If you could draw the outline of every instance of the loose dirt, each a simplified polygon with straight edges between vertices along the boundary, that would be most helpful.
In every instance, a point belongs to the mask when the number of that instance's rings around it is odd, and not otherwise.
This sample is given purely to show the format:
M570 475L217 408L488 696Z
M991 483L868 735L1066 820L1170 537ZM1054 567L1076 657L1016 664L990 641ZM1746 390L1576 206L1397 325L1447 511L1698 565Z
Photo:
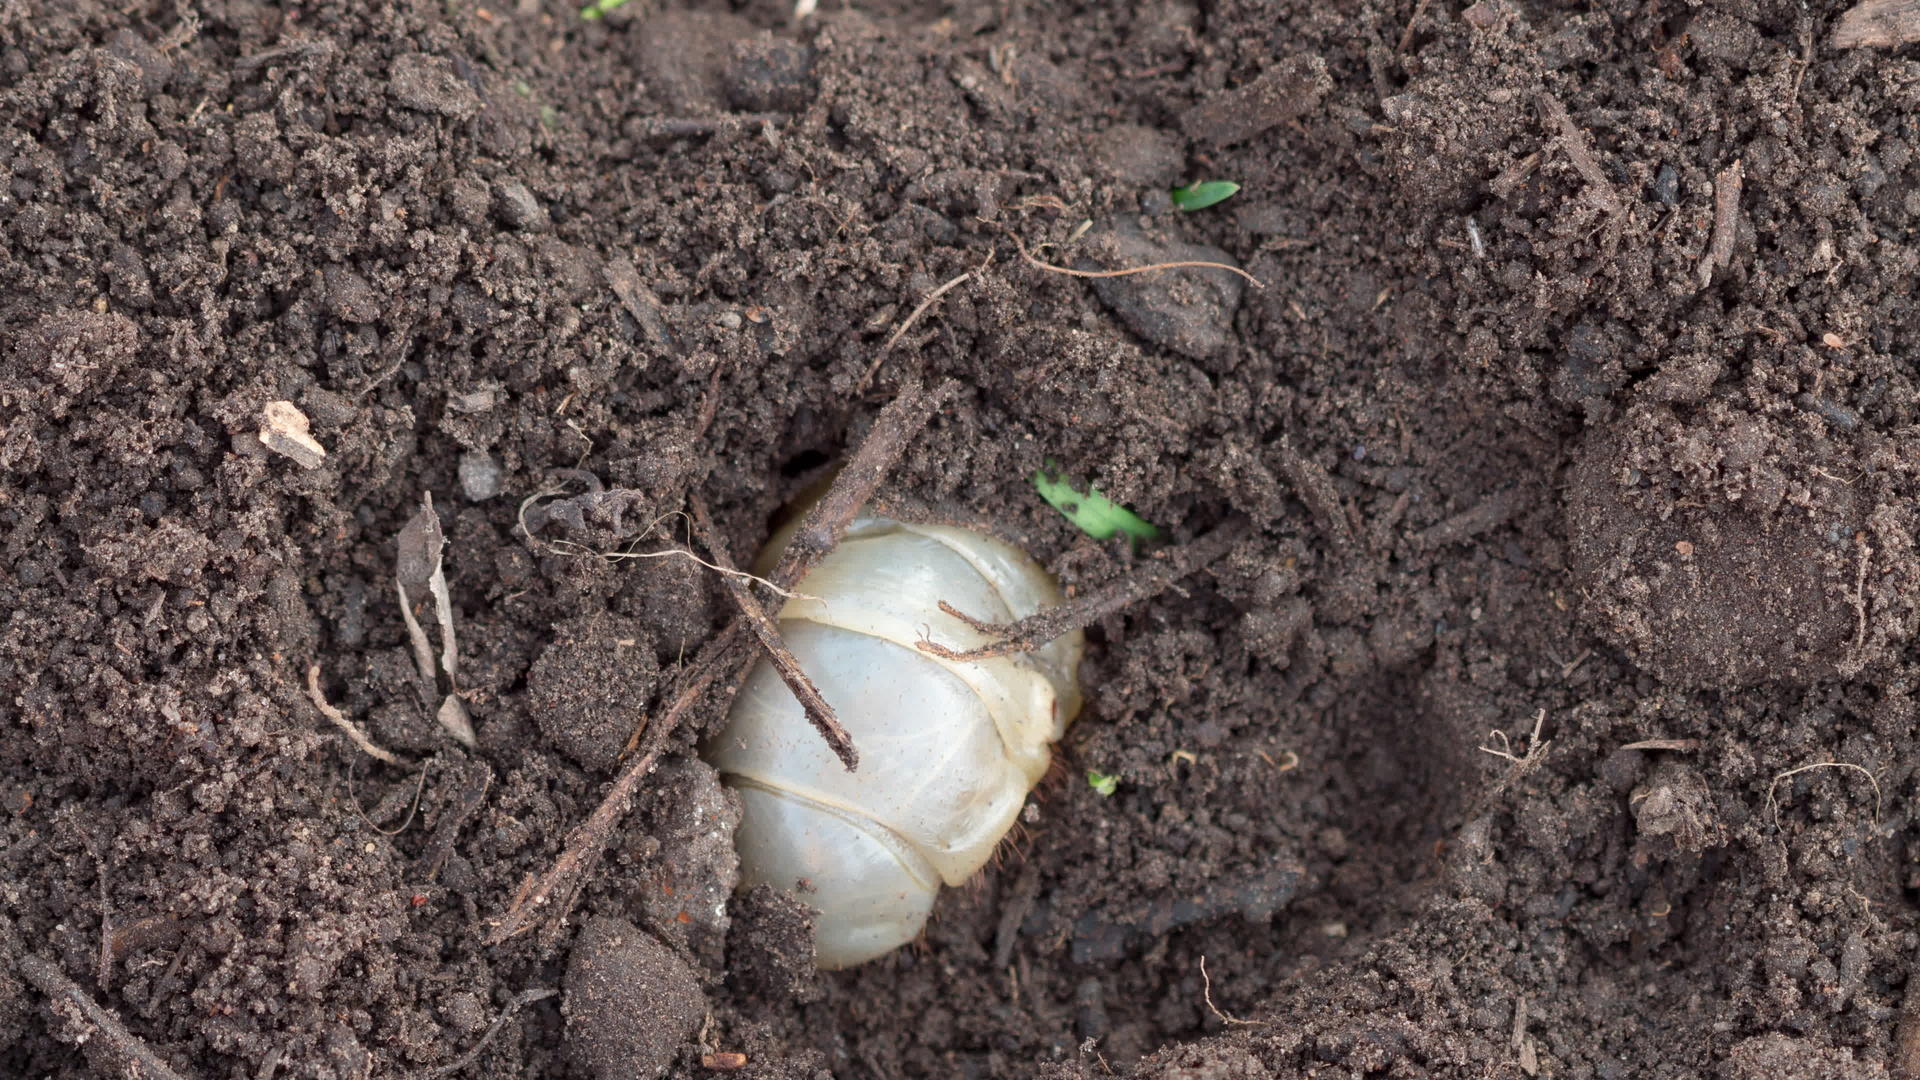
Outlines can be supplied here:
M1841 7L1776 1L1020 3L830 0L797 24L786 2L632 3L590 22L563 1L24 0L0 10L0 1076L378 1076L1102 1077L1460 1076L1797 1078L1915 1076L1920 1020L1901 1021L1920 937L1912 892L1920 437L1920 55L1832 44ZM598 802L632 735L735 610L715 574L685 557L633 558L687 541L686 499L697 492L743 562L793 496L851 448L903 384L961 383L880 489L886 506L984 525L1027 546L1079 594L1119 580L1150 556L1079 535L1027 481L1050 460L1185 541L1244 518L1248 535L1202 572L1089 628L1086 707L1001 861L943 899L923 943L847 974L812 971L805 908L766 890L734 895L730 799L693 752L725 708L719 693L695 707L564 920L491 947L486 934ZM419 672L393 585L397 534L430 492L440 512L471 749L437 722L448 679ZM1204 267L1094 280L1039 269L1019 251L1095 272L1169 259L1231 262L1264 286ZM1183 214L1167 189L1208 178L1241 183L1231 201ZM399 764L366 756L308 700L309 666L328 702Z

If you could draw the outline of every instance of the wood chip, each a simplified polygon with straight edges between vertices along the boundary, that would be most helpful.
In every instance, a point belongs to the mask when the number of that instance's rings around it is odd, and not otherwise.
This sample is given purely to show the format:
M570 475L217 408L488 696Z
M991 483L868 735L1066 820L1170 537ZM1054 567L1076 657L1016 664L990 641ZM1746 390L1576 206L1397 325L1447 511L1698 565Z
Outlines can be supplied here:
M1831 41L1836 48L1875 47L1896 47L1920 40L1920 0L1865 0L1840 16Z
M1739 203L1744 181L1743 161L1737 160L1716 175L1714 229L1707 253L1703 257L1697 269L1699 287L1703 289L1710 285L1715 271L1729 265L1738 231Z
M262 413L262 426L258 434L259 441L270 450L290 458L304 468L315 469L322 465L327 455L326 449L311 436L309 419L290 401L272 401L265 406Z
M1181 116L1182 130L1193 140L1207 147L1221 147L1244 141L1274 127L1314 111L1334 86L1325 60L1316 55L1300 55L1281 58L1255 80L1236 89L1216 92Z

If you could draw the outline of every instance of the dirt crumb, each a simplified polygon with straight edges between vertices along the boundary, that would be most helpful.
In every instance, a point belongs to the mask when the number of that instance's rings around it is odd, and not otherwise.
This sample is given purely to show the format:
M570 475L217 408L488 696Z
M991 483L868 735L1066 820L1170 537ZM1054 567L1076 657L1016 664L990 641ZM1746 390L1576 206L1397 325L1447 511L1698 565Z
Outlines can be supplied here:
M603 1080L621 1080L662 1076L684 1046L688 1046L707 1007L696 972L686 961L646 933L621 920L601 917L588 920L576 939L568 963L563 1004L568 1050L573 1060L587 1075Z

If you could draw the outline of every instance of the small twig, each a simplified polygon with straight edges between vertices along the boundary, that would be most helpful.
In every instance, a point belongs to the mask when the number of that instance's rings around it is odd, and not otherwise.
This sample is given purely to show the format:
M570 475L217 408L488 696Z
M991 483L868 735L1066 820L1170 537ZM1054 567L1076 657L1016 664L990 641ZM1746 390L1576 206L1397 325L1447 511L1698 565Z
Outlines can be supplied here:
M1476 749L1509 762L1507 768L1496 782L1474 800L1465 816L1469 820L1478 816L1483 809L1514 784L1538 767L1544 760L1552 740L1542 738L1546 709L1537 710L1525 755L1513 754L1511 743L1504 731L1496 729L1489 734L1489 742L1497 739L1499 746L1481 746Z
M1405 27L1397 45L1396 52L1404 54L1411 46L1417 24L1428 8L1431 0L1417 0L1414 10Z
M1243 269L1228 264L1210 261L1189 260L1173 261L1106 271L1093 271L1081 270L1044 262L1030 253L1019 236L1009 232L1024 260L1035 267L1047 271L1081 278L1114 278L1156 271L1186 268L1207 268L1225 270L1240 276L1257 288L1264 289L1264 283Z
M559 991L548 988L538 988L523 991L512 999L474 1045L452 1062L418 1074L418 1080L434 1080L457 1073L472 1064L499 1030L522 1009L529 1004L555 996Z
M971 650L956 650L929 640L916 641L917 649L948 661L967 662L1033 651L1069 632L1080 629L1125 608L1158 595L1179 580L1203 568L1225 555L1250 530L1247 520L1235 518L1179 549L1168 552L1164 561L1149 562L1132 575L1009 624L990 624L962 612L943 601L939 605L942 611L981 633L1001 639Z
M1618 748L1624 751L1662 751L1691 752L1699 748L1700 740L1692 738L1657 738L1638 741L1624 745Z
M1863 766L1848 762L1824 761L1798 767L1776 774L1770 782L1766 799L1775 828L1780 828L1778 803L1775 798L1775 792L1779 783L1798 774L1821 768L1838 768L1855 770L1867 778L1875 793L1874 821L1877 828L1881 813L1882 792L1876 777Z
M990 251L986 260L978 267L960 274L939 286L929 293L887 338L855 387L855 395L864 392L894 347L923 314L947 292L968 280L991 264L993 255Z
M354 790L353 777L353 764L350 758L347 776L347 792L350 804L371 829L380 835L390 837L398 835L407 829L418 811L426 780L431 764L431 760L421 766L415 792L410 802L408 813L399 826L391 830L381 829L360 805ZM379 810L385 799L376 804L375 809Z
M756 129L766 124L779 124L788 118L781 113L731 113L707 117L664 117L644 118L637 121L638 133L644 138L669 138L716 134L723 132Z
M1529 742L1529 749L1525 756L1517 756L1512 752L1510 741L1504 730L1494 729L1489 734L1489 740L1497 738L1500 744L1498 748L1487 746L1477 747L1481 751L1508 761L1517 765L1526 765L1530 767L1547 744L1541 740L1541 733L1546 712L1544 708L1537 711L1533 730Z
M95 865L101 915L100 938L95 968L96 987L103 992L108 991L114 959L111 946L115 921L111 905L110 891L104 859L89 840L87 847Z
M702 664L666 712L648 725L639 753L628 761L594 811L568 834L564 850L547 871L525 888L483 941L495 946L533 927L543 909L551 907L562 920L597 862L612 834L625 815L643 777L651 772L666 746L667 738L685 713L721 671L722 652L731 652L729 648L715 650L715 645L730 646L732 637L722 634L703 651Z
M432 883L453 853L459 833L464 825L483 804L494 777L493 770L484 761L470 761L460 774L461 786L452 806L442 811L426 843L410 869L410 874L422 882Z
M317 662L309 665L307 681L308 692L310 699L323 716L340 728L364 752L377 759L390 764L401 766L408 764L405 760L373 743L361 730L338 709L327 702L319 685L320 667Z
M544 541L556 555L571 557L593 557L612 562L628 559L684 558L733 582L757 584L786 599L818 599L809 595L778 587L768 579L751 573L703 559L691 550L677 545L651 551L599 551L566 539Z
M65 975L56 962L43 956L22 950L17 957L17 966L24 979L53 1000L52 1010L65 1021L65 1027L55 1026L83 1042L96 1040L104 1046L113 1063L128 1080L186 1080L185 1075L177 1071L137 1036L127 1029L113 1013L96 1003L88 992Z
M826 701L783 640L776 624L737 577L727 574L723 579L738 608L782 679L801 705L809 721L849 772L857 771L859 757L851 737L840 723L831 705ZM695 530L715 561L724 571L732 569L732 561L723 538L719 534L702 499L693 494L690 499Z
M780 561L769 577L780 588L792 588L810 567L834 547L905 449L908 440L926 425L933 412L960 384L948 379L929 391L909 383L876 419L873 427L843 469L837 474L827 494L811 507L794 533Z
M970 279L980 267L960 274L932 290L894 331L882 345L882 353L889 352L922 315L947 292Z
M1228 1025L1255 1026L1260 1026L1262 1022L1239 1019L1226 1014L1216 1007L1211 997L1211 980L1206 968L1206 959L1204 955L1200 957L1199 966L1203 981L1203 997L1208 1008L1217 1019Z

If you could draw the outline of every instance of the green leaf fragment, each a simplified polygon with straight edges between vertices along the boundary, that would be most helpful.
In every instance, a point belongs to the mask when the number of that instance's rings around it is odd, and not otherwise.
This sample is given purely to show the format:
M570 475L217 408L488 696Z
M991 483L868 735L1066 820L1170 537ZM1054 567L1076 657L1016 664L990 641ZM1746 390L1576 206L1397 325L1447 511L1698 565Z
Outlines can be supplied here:
M1107 540L1117 534L1125 534L1136 544L1151 542L1159 538L1160 530L1124 507L1112 501L1090 486L1084 494L1075 490L1069 481L1042 468L1033 475L1032 482L1042 498L1059 511L1084 532L1098 540Z
M625 4L628 0L596 0L581 9L578 16L584 20L593 20L598 19Z
M1216 205L1238 192L1239 184L1231 181L1205 181L1174 189L1170 193L1171 200L1176 208L1182 211L1193 211Z
M1120 779L1119 775L1107 775L1094 770L1087 770L1087 779L1090 786L1097 794L1103 797L1109 797L1115 793Z

